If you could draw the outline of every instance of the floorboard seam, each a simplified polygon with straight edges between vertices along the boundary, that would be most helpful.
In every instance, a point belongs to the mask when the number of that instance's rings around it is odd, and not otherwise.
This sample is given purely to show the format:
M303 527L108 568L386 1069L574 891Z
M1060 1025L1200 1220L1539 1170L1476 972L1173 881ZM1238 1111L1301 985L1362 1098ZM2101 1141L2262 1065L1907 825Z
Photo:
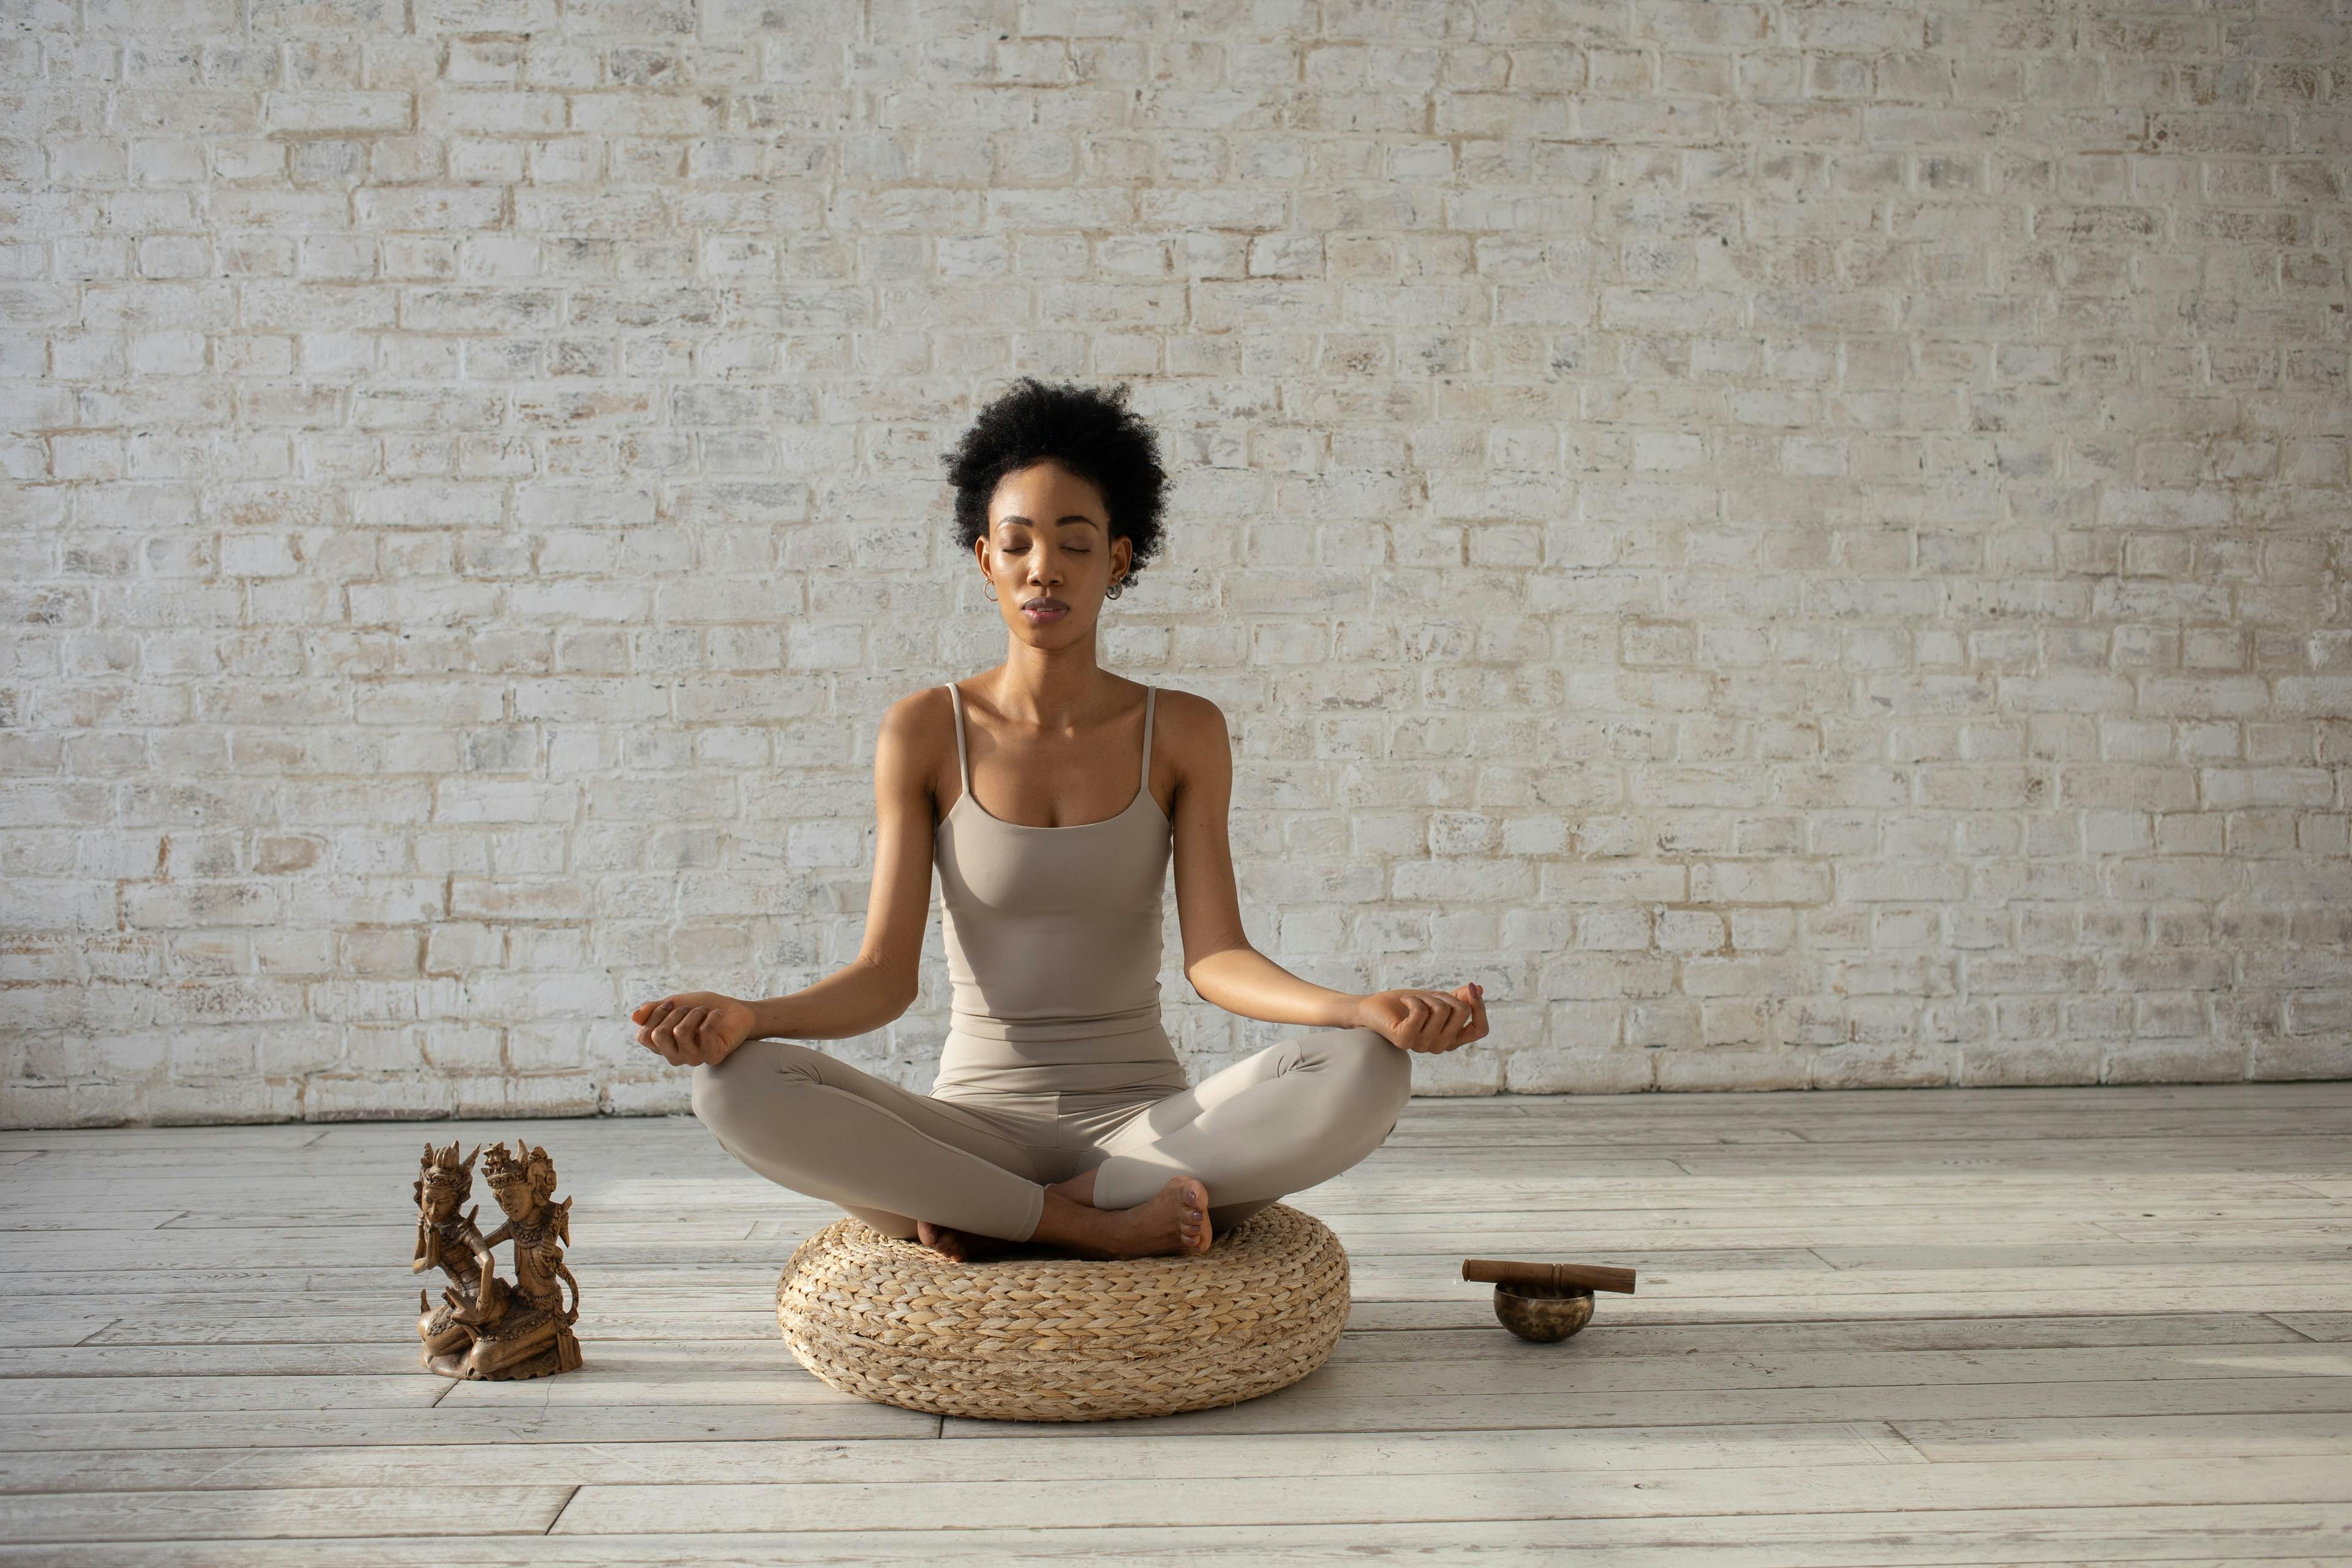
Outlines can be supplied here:
M2320 1343L2333 1342L2302 1329L2275 1312L2260 1314L2308 1342Z
M1920 1462L1931 1464L1937 1462L1932 1457L1920 1448L1904 1429L1902 1422L1895 1419L1887 1419L1877 1423L1903 1449L1915 1456ZM2021 1459L2015 1462L2034 1463L2042 1461Z

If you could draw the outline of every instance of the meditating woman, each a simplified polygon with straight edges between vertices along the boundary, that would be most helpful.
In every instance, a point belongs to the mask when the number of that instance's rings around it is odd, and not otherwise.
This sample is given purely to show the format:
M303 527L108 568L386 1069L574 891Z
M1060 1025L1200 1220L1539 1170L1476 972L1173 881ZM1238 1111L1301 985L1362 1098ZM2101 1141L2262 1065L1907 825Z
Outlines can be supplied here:
M864 942L849 965L799 992L758 1002L685 991L635 1008L637 1040L669 1062L693 1066L692 1109L730 1153L769 1179L961 1260L1034 1239L1091 1258L1203 1253L1216 1235L1280 1197L1342 1173L1384 1142L1411 1093L1411 1052L1446 1052L1486 1034L1480 987L1342 993L1296 977L1252 948L1244 931L1226 834L1232 764L1225 721L1214 702L1111 675L1097 664L1100 616L1160 548L1164 480L1153 433L1113 394L1026 380L986 408L949 458L959 534L1009 631L1007 657L996 669L900 698L882 718L874 765L878 832ZM899 1016L915 1000L934 863L940 879L951 1017L932 1092L917 1095L799 1042L861 1036ZM1171 844L1186 978L1204 1000L1248 1018L1313 1027L1189 1086L1160 1018L1161 895Z

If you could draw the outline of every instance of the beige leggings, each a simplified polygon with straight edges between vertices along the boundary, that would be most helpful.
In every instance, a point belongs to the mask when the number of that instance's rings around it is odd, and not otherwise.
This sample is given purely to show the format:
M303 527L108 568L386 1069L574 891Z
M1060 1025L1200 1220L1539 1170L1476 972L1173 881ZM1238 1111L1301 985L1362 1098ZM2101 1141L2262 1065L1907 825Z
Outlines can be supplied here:
M1195 1175L1208 1188L1212 1228L1221 1232L1286 1194L1317 1184L1356 1164L1386 1140L1412 1091L1411 1055L1371 1029L1362 1027L1309 1034L1265 1049L1185 1089L1151 1089L1089 1093L982 1093L944 1099L910 1092L793 1040L749 1041L717 1066L694 1068L691 1108L729 1152L772 1182L837 1205L890 1237L914 1237L918 1220L1014 1241L1029 1241L1043 1213L1046 1185L1096 1169L1095 1207L1121 1209L1150 1200L1172 1175Z

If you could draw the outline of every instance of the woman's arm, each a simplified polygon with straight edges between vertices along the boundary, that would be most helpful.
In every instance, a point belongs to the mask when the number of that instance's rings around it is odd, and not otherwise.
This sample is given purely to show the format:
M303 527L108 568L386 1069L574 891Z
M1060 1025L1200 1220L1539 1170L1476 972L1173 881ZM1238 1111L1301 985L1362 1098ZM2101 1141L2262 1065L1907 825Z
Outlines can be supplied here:
M935 805L929 781L936 774L936 741L950 735L946 693L931 687L895 702L882 718L874 765L877 833L868 911L860 950L846 966L809 986L783 996L748 1001L709 992L682 992L645 1004L631 1013L639 1043L677 1065L716 1064L750 1038L842 1039L873 1031L901 1016L919 994L920 950L929 913Z
M1174 827L1173 860L1185 975L1203 1000L1248 1018L1334 1028L1366 1026L1406 1048L1441 1053L1485 1036L1486 1019L1480 988L1468 984L1451 993L1413 988L1357 994L1321 986L1290 973L1253 947L1243 928L1228 833L1232 783L1231 740L1222 711L1207 698L1162 689L1158 715L1180 771L1171 816Z

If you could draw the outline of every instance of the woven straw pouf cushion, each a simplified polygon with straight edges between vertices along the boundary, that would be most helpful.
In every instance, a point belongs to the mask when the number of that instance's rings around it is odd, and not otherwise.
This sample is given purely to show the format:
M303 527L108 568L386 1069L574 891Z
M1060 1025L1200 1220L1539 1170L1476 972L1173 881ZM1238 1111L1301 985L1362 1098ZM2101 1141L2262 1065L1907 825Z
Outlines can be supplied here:
M873 1400L928 1413L1010 1420L1091 1420L1160 1415L1237 1403L1291 1384L1322 1364L1338 1342L1350 1307L1348 1258L1336 1236L1316 1217L1276 1202L1243 1221L1200 1256L1107 1260L1016 1256L958 1264L915 1242L887 1237L852 1216L833 1222L795 1248L779 1283L778 1313L785 1341L803 1365L831 1386Z

